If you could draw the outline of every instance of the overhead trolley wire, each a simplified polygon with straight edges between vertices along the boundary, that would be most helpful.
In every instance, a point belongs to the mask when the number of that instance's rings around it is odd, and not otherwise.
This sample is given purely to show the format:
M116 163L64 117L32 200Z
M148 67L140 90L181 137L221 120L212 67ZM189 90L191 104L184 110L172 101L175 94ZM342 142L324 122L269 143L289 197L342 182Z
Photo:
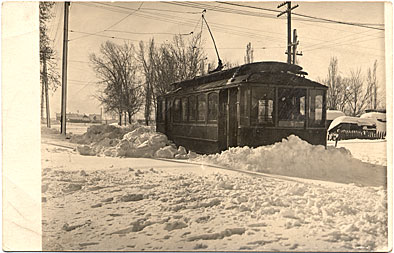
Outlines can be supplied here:
M258 31L264 33L268 32L255 29L250 29L245 27L233 26L232 27L239 28L243 30L239 30L228 28L228 25L220 24L216 23L212 23L212 25L216 31L226 33L230 33L234 35L245 37L253 38L257 39L262 38L269 40L274 40L276 41L281 38L277 36L263 35L258 35L255 33L246 32L245 30L254 31ZM179 21L179 17L175 16L168 15L162 14L161 16L157 16L152 13L141 11L133 15L149 19L161 21L175 24L179 24L187 26L193 26L192 21L184 18L182 20L184 21ZM106 9L110 11L125 13L130 13L124 10L135 10L135 9L122 6L115 5L111 5L104 3L99 3L106 6L102 6L92 5L92 6ZM113 9L118 8L120 9ZM271 37L272 39L268 38Z
M330 40L320 40L323 42L313 44L302 48L304 49L304 50L308 48L314 47L315 46L319 46L323 44L330 43L332 43L339 40L343 40L343 39L357 35L363 35L362 37L354 38L354 36L351 40L363 38L365 38L365 33L369 32L371 31L366 31L364 30L363 32L353 33L355 34L350 34L337 38ZM376 36L371 36L374 37ZM379 38L381 37L376 37ZM379 31L378 33L380 33Z
M230 26L235 28L231 28L227 25L215 23L212 23L212 27L218 32L226 33L230 33L234 35L248 37L256 39L263 38L267 40L273 40L277 41L282 39L278 36L266 35L260 35L246 31L256 31L264 33L268 33L266 31L262 31L257 29L251 29L243 27L235 26ZM194 20L193 24L191 19L183 18L181 22L179 22L179 17L163 14L159 17L141 10L139 13L135 14L137 16L149 19L171 23L184 25L196 28L195 21ZM130 8L123 6L104 4L106 3L99 3L107 6L103 7L94 5L94 7L101 7L113 11L125 13L131 13L126 10L131 10L135 11L137 9ZM125 39L130 40L130 39L113 36L103 35L103 36L116 39ZM187 6L192 8L213 7L205 5L200 7L194 6ZM331 43L331 41L320 40L326 43ZM119 31L115 31L118 32L132 33L134 32ZM320 43L306 47L313 47L318 45ZM311 39L320 41L318 40L320 39L312 38ZM256 8L265 9L265 8L256 7ZM270 11L277 12L276 10L272 10ZM269 33L275 34L274 31ZM243 30L233 29L239 28ZM222 1L218 3L223 3ZM276 33L277 34L281 33Z
M191 35L192 33L193 32L187 33L179 33L181 34L174 33L158 32L136 32L130 31L114 30L107 30L109 29L105 30L105 31L112 32L124 33L137 34L155 34L172 35Z
M313 16L303 14L292 12L292 15L298 16L311 19L323 21L333 23L355 26L372 29L385 31L384 30L384 28L381 28L373 27L373 25L378 26L382 26L385 24L367 24L350 22L340 21L331 19L315 17ZM248 8L256 9L274 12L279 12L281 11L271 9L248 5L225 2L217 1L220 3L224 4L231 5Z
M177 24L181 24L189 26L191 26L190 22L192 22L192 20L183 17L182 20L184 21L180 22L178 16L174 16L162 14L160 17L156 16L149 16L154 14L141 11L137 14L134 15L144 17L146 18L158 20L172 23ZM111 5L103 3L99 3L110 7L114 7L118 8L122 10L134 10L136 9L125 7L126 6ZM212 23L212 26L216 26L218 25L222 26L221 29L222 29L231 30L229 29L228 29L228 25L215 23ZM245 30L253 30L261 32L268 32L259 30L246 28L247 27L236 27ZM248 35L252 35L252 38L256 36L253 32ZM236 32L240 32L244 33L244 31L238 31ZM259 35L256 35L259 37L264 37L260 35ZM199 7L199 9L203 8L204 7ZM166 3L168 2L164 2L162 3ZM113 8L112 11L114 11ZM241 35L244 36L244 34ZM168 19L170 18L171 20ZM237 26L232 26L235 27ZM238 35L240 34L235 34ZM272 37L274 36L269 36Z
M319 49L333 47L341 46L346 45L352 45L356 43L366 42L367 41L373 40L376 38L368 38L370 39L360 40L362 41L353 39L345 41L339 42L329 45L323 45L320 47L313 48L305 50L303 51L306 52L307 52ZM359 46L357 47L361 47L363 46ZM379 49L375 49L373 50L377 50ZM348 43L351 42L351 44ZM385 37L380 37L383 38ZM357 38L360 39L362 38ZM368 47L363 47L366 48ZM370 49L372 48L367 48Z
M204 2L202 2L206 4L202 4L194 2L163 2L163 3L169 4L186 7L190 8L205 9L218 12L233 14L243 15L253 17L268 18L277 20L279 19L284 20L287 18L283 17L279 17L279 18L275 15L269 14L265 14L257 12L243 11L244 10L230 8L213 6L212 5L208 5ZM294 18L294 17L291 19L296 20L301 20L311 22L329 23L326 21L318 21L309 19L301 18ZM272 10L275 11L277 10Z
M142 6L144 2L141 2L140 6L133 12L128 14L128 15L124 17L118 21L111 25L105 29L101 31L95 32L97 33L88 34L84 36L81 36L70 40L68 41L73 41L78 39L90 36L97 35L102 32L104 32L104 31L113 27L120 23L127 18L139 10Z
M187 7L194 8L204 8L215 11L221 11L212 8L209 8L213 6L205 5L200 5L196 3L188 3L190 2L181 3L175 2L177 3L168 3ZM300 19L299 18L297 19L293 18L293 19L303 23L306 25L311 25L313 24L308 24L305 22L304 21L310 22L312 20ZM353 33L354 34L359 34L357 33L351 32L349 31L332 28L323 26L319 26L319 27L323 27L329 29L337 30L345 32ZM303 36L303 38L319 41L325 41L320 39L308 37ZM255 7L261 9L268 11L277 12L279 11L265 8ZM229 4L238 6L242 6L242 5L230 3L227 3ZM225 2L219 2L217 3L221 3L228 4ZM326 21L325 21L324 23L330 23ZM380 24L375 24L378 25L382 25ZM263 32L265 31L260 31ZM270 32L273 33L275 32ZM281 33L276 33L279 34Z
M132 41L138 41L140 40L135 40L127 38L113 36L100 34L96 33L91 33L79 31L72 30L68 30L73 33L78 33L85 34L90 36L94 36L110 38L115 39L120 39ZM79 38L81 38L80 36Z

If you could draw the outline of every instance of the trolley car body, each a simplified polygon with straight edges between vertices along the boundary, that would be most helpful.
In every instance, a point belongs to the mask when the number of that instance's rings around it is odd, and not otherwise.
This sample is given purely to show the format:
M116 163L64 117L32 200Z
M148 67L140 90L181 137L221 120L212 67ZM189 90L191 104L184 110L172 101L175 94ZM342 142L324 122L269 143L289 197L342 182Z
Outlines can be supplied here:
M249 64L172 84L172 90L166 94L157 98L156 123L157 131L166 134L168 138L176 143L198 153L215 153L236 146L247 146L254 147L272 144L281 140L292 134L314 145L326 145L326 95L327 87L319 83L309 80L304 77L307 73L303 72L300 66L277 62L259 62Z

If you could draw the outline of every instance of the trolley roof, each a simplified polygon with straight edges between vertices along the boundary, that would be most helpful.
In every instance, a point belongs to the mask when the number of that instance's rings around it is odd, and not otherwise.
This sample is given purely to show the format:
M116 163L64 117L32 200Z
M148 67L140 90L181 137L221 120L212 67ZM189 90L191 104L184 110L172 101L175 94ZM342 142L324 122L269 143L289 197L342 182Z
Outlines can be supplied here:
M196 92L217 89L224 89L240 85L242 83L265 83L270 84L283 85L291 87L298 86L321 88L327 89L327 86L321 84L310 80L304 77L307 73L303 71L301 66L279 62L256 62L217 72L202 76L199 76L192 79L179 82L172 84L172 90L165 95Z

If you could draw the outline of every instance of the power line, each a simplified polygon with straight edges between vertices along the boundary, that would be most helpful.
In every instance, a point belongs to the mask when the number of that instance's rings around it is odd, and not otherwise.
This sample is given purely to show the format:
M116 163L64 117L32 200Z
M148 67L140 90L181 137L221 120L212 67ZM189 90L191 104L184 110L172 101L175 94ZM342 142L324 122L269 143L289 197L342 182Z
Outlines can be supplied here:
M78 80L72 79L68 79L68 81L80 83L84 83L92 81L90 80L91 81Z
M61 9L60 4L58 5L59 7L60 13L58 21L58 23L55 34L54 39L54 44L56 44L57 36L59 29L60 31L60 26L62 19L63 15Z
M186 7L193 8L203 8L215 11L222 12L224 12L223 11L211 8L210 7L212 6L206 5L200 5L195 3L191 3L187 2L188 3L183 3L179 2L173 3L168 2L168 4L173 4ZM309 25L304 22L311 22L328 23L330 22L325 21L320 21L312 20L308 19L292 18L292 20L296 20L300 22L304 23L307 25ZM324 27L322 28L337 30L345 32L357 34L357 33L352 32L344 30L337 29L335 28L331 28L319 25L318 27ZM314 38L303 36L303 38L321 41L325 41ZM278 12L277 10L273 10L264 8L261 9L273 11L274 12ZM250 15L249 12L247 13L241 13L245 15ZM237 4L228 3L227 4L235 5ZM275 34L279 34L280 33L270 32ZM258 31L263 33L266 31ZM275 18L277 17L273 16L271 17ZM382 25L380 24L374 24L377 25ZM239 13L234 13L236 14L241 14ZM229 10L233 10L235 9L231 9ZM234 12L231 12L229 13L233 13ZM218 3L223 3L221 2L220 2ZM257 7L255 8L260 8L258 7ZM314 25L312 26L317 26L315 25Z
M265 8L252 6L244 5L233 3L225 2L217 1L218 3L230 5L242 7L245 7L255 9L263 10L271 12L279 13L282 11L277 11L279 10Z
M107 30L109 29L106 30L104 31L113 32L125 33L136 34L155 34L172 35L189 35L193 34L193 32L187 33L182 33L178 34L174 33L156 32L134 32L130 31L114 30Z
M323 48L327 48L331 47L335 45L340 46L345 45L349 45L346 43L342 42L338 42L331 45L326 46L328 45L326 45L319 47L306 50L304 51L311 51ZM351 42L351 44L359 43L367 41L373 40L376 38L369 39L358 41L353 40L345 41L346 42ZM380 37L383 38L385 37Z
M213 23L211 22L213 28L218 32L226 33L234 35L243 37L256 38L263 38L267 40L270 40L270 38L277 39L281 38L277 36L263 35L256 34L255 32L247 32L248 30L251 31L258 31L264 33L271 33L269 32L263 31L255 29L251 29L246 27L234 26L224 25L226 24ZM150 19L159 20L166 22L177 24L180 24L192 27L193 26L194 28L194 20L183 18L183 22L179 22L179 17L175 17L170 15L165 15L163 14L160 18L156 16L149 16L149 14L143 14L139 13L138 15L142 17ZM241 30L234 29L228 27L233 27L238 28Z
M203 18L200 17L197 22L193 30L193 33L195 31L197 27L200 22L200 20Z
M86 63L90 64L91 63L86 61L72 60L67 60L70 62L84 63ZM59 57L58 59L60 59Z
M177 17L169 15L162 14L160 17L156 16L149 16L153 14L149 13L141 12L145 14L138 13L140 14L136 14L136 16L138 16L152 19L159 20L172 23L179 24L184 24L190 26L191 26L191 24L186 22L193 22L195 21L179 22L178 19L179 21L179 17ZM101 3L99 3L110 7L114 7L124 10L122 9L131 10L135 10L135 9L122 6L112 5ZM173 20L172 22L168 20L168 17L178 20L175 23ZM239 28L248 30L252 30L245 27L237 27ZM221 26L226 27L228 27L228 25L224 25L224 24ZM188 20L187 19L183 17L182 19L184 20ZM258 31L262 32L266 32L264 31L258 30ZM199 9L204 7L198 7ZM162 17L167 17L167 19L166 19ZM220 25L222 24L214 24L216 25ZM166 3L168 2L164 2L162 3ZM254 30L256 29L251 29Z
M103 37L115 39L120 39L132 41L138 41L140 40L135 40L127 38L118 37L105 35L95 33L81 32L82 31L69 30L70 32L75 33L79 33L88 35L93 36ZM79 38L81 38L80 36Z
M231 28L227 25L216 23L212 23L212 27L214 28L216 32L227 33L238 36L253 38L257 39L259 38L263 38L267 40L276 40L280 39L279 37L270 35L259 35L254 32L268 33L266 31L262 31L257 29L252 29L244 27L236 26L230 26ZM137 16L149 19L165 22L184 25L192 27L195 27L195 21L186 18L182 18L183 22L179 22L179 17L168 15L162 14L160 17L154 16L141 10L139 13L135 14ZM93 7L103 8L107 10L118 12L126 13L131 14L126 10L131 10L135 11L136 9L129 8L122 6L112 5L101 3L107 6L99 6L93 5ZM100 37L105 37L115 39L124 39L134 41L127 38L122 38L114 36L100 35ZM309 38L316 41L320 39L313 38ZM321 41L331 43L331 41L320 40ZM275 35L280 33L268 32ZM330 29L334 29L323 26L318 26ZM128 33L134 33L132 32L123 31L123 32ZM308 47L319 45L319 43L313 45ZM234 29L235 28L243 29L242 30ZM246 31L252 31L255 33L248 32ZM109 8L117 8L116 10ZM338 28L333 30L339 30ZM191 8L196 8L195 6ZM122 32L117 30L117 32ZM371 34L367 36L372 36Z
M82 87L76 91L73 95L73 97L76 97L77 95L78 94L84 89L90 85L92 84L96 84L98 82L94 81L91 80L89 81Z
M341 21L331 20L333 19L320 18L307 15L297 13L293 13L293 15L302 16L300 17L305 17L313 19L325 21L335 23L346 25L356 26L366 28L378 30L384 31L385 30L384 28L380 28L369 26L371 25L366 25L355 23ZM379 26L382 24L378 24Z
M230 33L226 31L231 31L232 36L233 35L252 38L259 38L270 39L266 37L269 37L277 39L280 37L276 37L267 35L262 36L255 33L244 32L246 31L244 30L257 31L264 33L268 32L255 29L250 29L245 27L233 26L231 27L236 27L242 29L242 30L229 29L227 25L215 23L212 23L212 26L219 32ZM141 17L175 24L179 24L188 26L192 26L191 21L188 21L186 18L182 17L183 22L179 22L179 17L172 16L163 14L159 17L155 15L156 16L151 16L151 14L140 11L140 13L134 15ZM106 6L95 6L93 7L103 8L107 10L112 11L124 13L129 13L122 10L136 10L134 9L122 6L112 5L101 3ZM119 9L113 10L114 7Z
M124 20L130 16L134 13L140 10L142 6L144 3L145 2L141 2L140 6L133 12L128 15L122 19L112 25L106 29L104 30L107 30L115 26L120 23Z
M303 24L303 25L316 27L321 28L332 30L344 32L354 34L361 34L359 33L361 32L356 32L348 30L344 30L336 28L323 26L320 23L319 25L307 23L303 21L298 21ZM380 36L374 36L370 34L367 34L367 36L370 36L378 38ZM367 31L365 32L372 32L369 30ZM361 33L366 33L364 32L366 31L362 32ZM318 39L313 39L316 40ZM379 31L378 33L380 33Z
M244 11L242 10L223 7L217 8L217 6L205 5L193 2L162 2L164 3L176 5L186 7L192 8L205 9L218 12L234 14L250 16L258 17L263 18L277 19L278 18L274 15L268 14L264 14L257 12ZM308 19L300 18L293 18L293 20L301 20L311 22L328 23L325 21L320 21Z
M199 12L190 12L184 11L168 10L164 9L146 8L142 8L143 10L147 10L167 12L179 13L186 14L202 14ZM96 3L99 4L111 7L116 7L131 10L135 11L136 9L131 8L123 6L112 5L101 2ZM165 3L164 1L163 3Z
M58 16L57 14L59 7L59 5L55 3L53 8L51 10L52 14L51 12L50 20L51 24L48 27L48 37L50 38L54 38L53 36L54 32L57 32L57 30L55 30L56 22L57 20L58 22L57 17ZM54 22L51 22L52 21ZM53 40L52 41L53 43Z
M308 48L310 48L324 44L328 43L332 43L339 40L342 40L349 37L354 36L354 34L348 34L348 35L340 37L341 38L337 38L332 40L320 40L323 42L307 46L303 48L304 50ZM371 32L369 31L362 31L364 32L356 33L357 35L366 33L367 32ZM351 40L362 38L366 38L363 36L362 37L356 38L352 38Z
M385 24L369 24L367 25L360 23L347 22L334 20L333 19L321 18L303 14L297 13L293 13L291 14L296 15L298 16L312 19L324 21L334 23L346 25L356 26L366 28L380 30L384 31L384 28L382 28L372 27L371 25L381 26ZM270 9L253 6L248 5L238 4L226 2L222 2L218 1L220 3L229 5L233 5L241 7L256 9L270 11L274 12L278 12L278 11Z
M71 41L76 40L82 38L90 36L96 35L102 32L104 32L104 31L113 27L120 23L127 18L136 12L139 11L142 6L144 2L141 2L140 6L133 12L128 14L128 15L111 25L102 31L99 31L95 33L91 34L90 34L83 36L78 37L71 40L68 41Z
M77 4L84 5L89 7L100 8L110 11L114 12L127 14L131 12L129 12L116 10L111 9L104 6L97 5L95 5L100 3L93 4L95 3L85 2L74 2Z
M255 12L251 12L233 9L229 8L221 7L219 8L215 6L206 5L192 2L162 2L168 4L192 8L203 9L205 9L213 11L226 13L243 15L259 17L270 18L274 19L276 17L274 16Z

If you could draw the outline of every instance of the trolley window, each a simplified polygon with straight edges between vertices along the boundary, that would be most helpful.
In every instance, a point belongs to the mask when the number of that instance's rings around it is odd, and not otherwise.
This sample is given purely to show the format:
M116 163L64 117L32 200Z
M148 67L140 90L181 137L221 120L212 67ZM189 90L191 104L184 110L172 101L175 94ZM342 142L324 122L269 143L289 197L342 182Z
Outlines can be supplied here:
M162 122L163 120L161 113L162 109L161 110L162 106L162 102L161 104L162 101L158 99L157 107L157 111L156 120L158 122Z
M202 94L197 96L198 106L197 120L200 121L205 121L206 117L206 98L205 94Z
M266 87L252 87L252 94L251 117L251 123L254 125L269 125L273 127L274 123L273 117L274 113L275 89Z
M196 98L195 96L190 96L188 100L189 100L189 121L195 121L196 119L196 115L197 107L196 109L197 105Z
M181 103L182 101L182 120L183 122L187 122L188 120L188 99L186 98L182 98Z
M166 117L167 121L171 121L172 107L172 100L169 98L167 98L166 103L167 103L166 108Z
M306 101L306 89L278 88L278 125L284 127L304 127L305 123Z
M208 121L217 121L218 111L218 94L216 93L209 93L208 96Z
M322 90L310 90L309 105L309 125L312 126L318 127L325 126L325 122L323 112L325 111L323 110L324 104L324 91Z
M181 103L179 98L176 98L174 101L174 108L173 106L174 112L174 122L179 122L181 118Z
M241 95L240 108L241 124L244 125L249 125L249 104L250 92L249 87L242 87L241 90Z
M165 115L166 109L165 100L164 98L161 102L161 111L160 109L159 114L161 114L160 118L161 116L160 120L163 121L165 120Z

